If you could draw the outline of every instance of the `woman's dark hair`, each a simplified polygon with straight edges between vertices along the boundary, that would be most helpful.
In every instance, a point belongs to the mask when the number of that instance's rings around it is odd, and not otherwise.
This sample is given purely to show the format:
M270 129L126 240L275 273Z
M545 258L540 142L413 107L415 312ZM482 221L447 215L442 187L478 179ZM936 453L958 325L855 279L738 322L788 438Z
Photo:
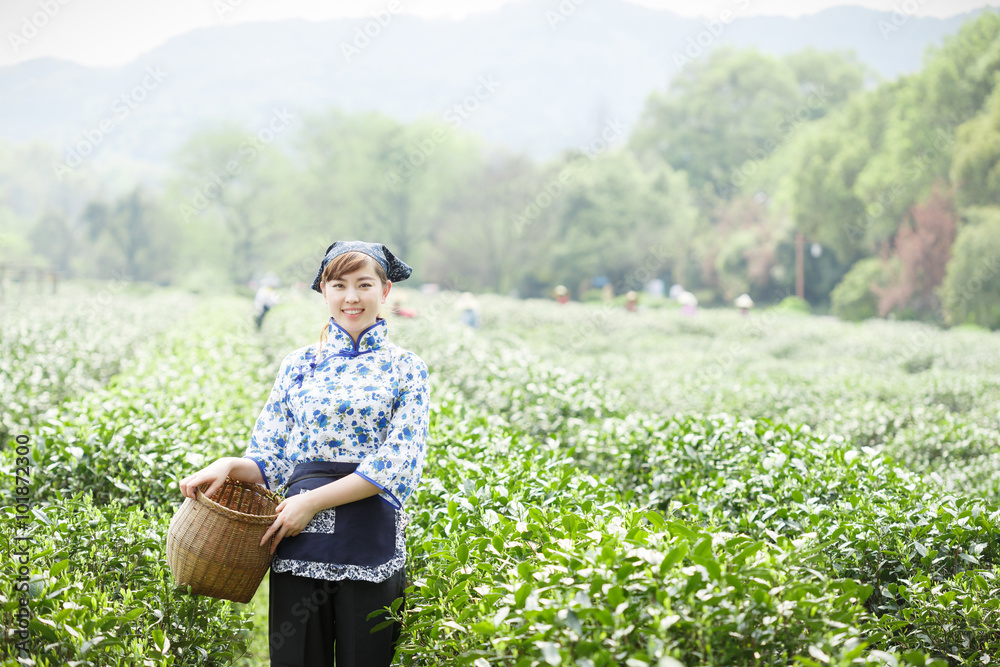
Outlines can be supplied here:
M321 285L363 268L370 262L377 276L384 286L388 281L386 273L382 266L375 260L362 252L348 252L331 259L324 269L321 280Z

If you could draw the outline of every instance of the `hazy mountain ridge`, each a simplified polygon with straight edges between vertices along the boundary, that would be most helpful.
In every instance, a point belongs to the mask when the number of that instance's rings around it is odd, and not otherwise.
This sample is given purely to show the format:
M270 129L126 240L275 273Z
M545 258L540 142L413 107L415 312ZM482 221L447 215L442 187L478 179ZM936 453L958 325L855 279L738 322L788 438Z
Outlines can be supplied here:
M677 57L694 44L751 46L780 55L808 47L853 51L886 79L919 69L925 48L954 33L973 13L947 19L903 17L852 7L835 8L803 18L749 17L715 25L613 0L592 0L568 13L564 8L575 5L548 0L513 3L493 12L453 21L394 16L365 43L356 34L369 20L349 19L313 23L304 20L230 25L198 29L172 39L120 68L90 68L46 57L0 69L0 98L4 99L0 137L11 142L45 140L72 153L74 148L119 152L143 160L162 160L204 122L233 121L256 133L281 108L298 117L334 106L349 111L376 110L406 121L424 115L448 120L481 134L486 141L542 157L588 142L610 118L633 124L651 90L663 89L678 70ZM467 100L464 114L445 116L461 101Z

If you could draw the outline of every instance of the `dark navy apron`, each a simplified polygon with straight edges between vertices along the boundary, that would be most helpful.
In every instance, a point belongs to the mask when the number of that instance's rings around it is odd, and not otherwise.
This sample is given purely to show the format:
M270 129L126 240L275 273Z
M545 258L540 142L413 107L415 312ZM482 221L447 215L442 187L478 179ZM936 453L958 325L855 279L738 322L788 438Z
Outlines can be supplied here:
M396 509L377 495L334 508L334 528L332 533L312 533L302 532L295 536L283 538L276 548L275 556L279 558L333 564L376 567L392 560L396 549ZM302 491L314 489L353 473L359 464L319 461L300 463L294 469L286 486L286 497L297 495Z

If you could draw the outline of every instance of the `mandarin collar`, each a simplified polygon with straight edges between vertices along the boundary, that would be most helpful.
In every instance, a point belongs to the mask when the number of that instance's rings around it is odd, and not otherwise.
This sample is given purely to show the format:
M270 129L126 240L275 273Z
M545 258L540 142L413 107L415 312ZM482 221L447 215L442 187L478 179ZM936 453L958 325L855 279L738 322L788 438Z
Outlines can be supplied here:
M386 320L380 318L372 325L367 328L359 335L357 344L348 333L331 316L328 328L328 343L331 347L330 351L339 356L355 356L380 349L386 341Z

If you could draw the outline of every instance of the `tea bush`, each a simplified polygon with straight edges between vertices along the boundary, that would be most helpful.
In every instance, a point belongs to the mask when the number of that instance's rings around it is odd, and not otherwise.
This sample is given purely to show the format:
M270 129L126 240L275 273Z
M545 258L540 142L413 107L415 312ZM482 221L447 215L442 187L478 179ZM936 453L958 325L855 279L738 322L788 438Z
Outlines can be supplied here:
M694 319L669 308L635 314L603 305L555 304L483 297L483 329L473 331L451 321L449 304L413 295L410 301L424 316L390 321L390 337L421 355L431 368L432 420L425 477L410 501L408 592L399 662L408 665L570 665L574 666L988 664L1000 654L995 628L998 608L997 406L1000 402L997 339L981 332L943 332L918 323L848 323L769 311L748 316L702 309ZM266 651L266 628L254 623L252 607L187 596L171 586L162 551L166 525L181 500L175 481L220 455L240 455L284 353L314 340L326 315L318 299L287 303L272 313L260 333L250 329L248 301L204 298L106 364L97 349L74 352L93 359L64 367L92 368L55 400L27 379L18 382L22 402L40 406L11 421L31 442L34 550L30 574L35 651L24 664L229 665ZM17 600L4 591L4 666L16 664L13 625ZM48 342L37 328L14 353L35 364ZM11 508L5 508L4 547L12 548ZM10 451L2 453L4 472L14 472ZM920 370L911 361L933 358Z
M5 664L33 664L41 667L167 665L225 665L245 649L251 628L246 607L222 601L187 596L175 588L163 554L164 536L171 516L158 512L149 513L115 502L97 507L88 495L79 494L58 503L33 509L30 547L14 540L15 513L9 508L1 509L0 539L4 553L15 554L24 549L30 554L23 589L5 590L1 601L3 628L14 629L22 595L27 597L31 615L29 634L37 653L27 663L14 661L18 636L4 638ZM21 581L21 577L11 576L8 581Z
M164 506L178 500L176 481L216 457L241 453L263 394L268 391L274 371L258 345L223 326L228 320L239 321L240 302L224 304L217 302L194 311L182 326L150 339L144 348L136 352L125 369L107 385L64 404L57 414L48 414L36 420L33 458L42 473L34 491L36 499L55 500L85 490L99 502L117 499L124 503Z
M48 295L40 298L16 297L6 304L0 322L0 401L4 407L0 420L0 449L6 447L10 433L27 428L34 419L68 398L100 389L120 369L132 350L150 335L167 326L168 322L162 315L166 310L179 315L192 306L191 299L179 294L161 292L150 298L136 298L112 286L94 295L70 284L57 296Z
M174 328L146 339L129 358L116 363L121 371L103 386L62 402L58 409L39 413L25 434L30 445L31 474L28 495L33 506L30 555L31 631L36 650L31 658L18 651L11 630L20 604L17 595L4 595L4 656L13 660L15 652L31 665L229 665L246 651L252 637L251 609L247 606L188 596L175 589L165 561L165 535L174 510L182 501L175 481L201 466L208 458L241 451L248 418L258 409L254 404L269 387L267 358L253 338L230 324L242 322L243 302L216 300L174 321ZM8 549L14 536L13 507L6 507L4 542ZM15 463L12 449L3 453L3 470L13 480Z

